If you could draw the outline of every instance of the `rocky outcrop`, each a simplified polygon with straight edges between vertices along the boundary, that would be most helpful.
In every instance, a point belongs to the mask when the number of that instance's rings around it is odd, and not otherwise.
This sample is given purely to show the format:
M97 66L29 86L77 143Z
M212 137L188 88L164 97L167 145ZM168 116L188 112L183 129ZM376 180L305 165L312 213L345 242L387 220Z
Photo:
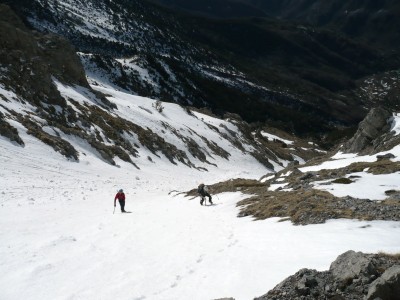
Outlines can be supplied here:
M360 252L348 251L339 256L330 266L330 271L333 276L335 280L343 282L352 280L357 277L362 273L367 276L375 274L375 267L372 262L371 258Z
M374 299L389 300L393 300L400 299L400 261L398 257L394 256L379 254L365 254L360 252L348 251L338 257L331 265L329 271L319 272L315 270L302 269L279 284L270 292L254 300L271 300L276 299L283 300L287 299L293 300L300 299L304 300L311 299L334 299L338 300L357 299L376 300Z
M78 86L92 96L93 101L108 109L116 106L108 101L105 96L91 89L86 79L85 72L73 46L65 39L53 34L43 34L33 31L25 25L13 11L6 5L0 3L0 86L6 90L11 91L15 94L15 99L23 103L27 102L35 108L37 115L42 121L40 122L29 114L25 116L5 107L6 112L0 115L1 135L21 145L24 144L16 129L6 121L12 119L17 120L28 129L27 133L33 135L65 156L74 160L78 160L78 153L70 143L58 136L52 136L42 130L43 122L61 128L76 129L73 123L79 120L76 113L62 96L55 85L55 81L72 86ZM10 101L5 97L1 97L0 101Z
M70 85L79 85L91 89L88 85L83 67L74 49L70 43L64 39L53 34L49 34L45 35L36 33L27 28L8 6L0 4L0 66L2 70L2 75L0 79L0 83L25 99L37 104L45 103L65 106L65 101L59 93L53 82L53 78Z
M358 153L362 151L368 150L368 148L372 148L374 145L374 140L386 133L390 130L389 120L392 115L390 112L383 108L378 107L371 110L365 118L360 124L358 129L356 133L343 147L344 152L349 153Z
M368 294L366 300L383 299L400 299L400 265L395 265L384 272L381 277L372 283L369 289Z

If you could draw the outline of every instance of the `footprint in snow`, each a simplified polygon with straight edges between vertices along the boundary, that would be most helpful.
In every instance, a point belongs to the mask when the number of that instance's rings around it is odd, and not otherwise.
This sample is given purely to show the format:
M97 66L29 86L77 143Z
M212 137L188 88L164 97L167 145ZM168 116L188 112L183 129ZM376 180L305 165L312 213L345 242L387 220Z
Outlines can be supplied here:
M363 229L371 227L373 227L369 224L361 226L358 228L363 228Z
M230 247L231 247L237 244L238 242L238 240L236 240L232 242L227 246Z
M60 236L59 238L51 242L51 246L59 246L57 245L68 243L75 242L78 240L73 236Z
M176 281L169 287L174 288L178 285L179 281L183 278L179 275L177 275L175 279Z
M41 265L35 268L32 272L34 275L35 276L40 273L48 271L54 268L55 267L51 264L43 264L45 265Z

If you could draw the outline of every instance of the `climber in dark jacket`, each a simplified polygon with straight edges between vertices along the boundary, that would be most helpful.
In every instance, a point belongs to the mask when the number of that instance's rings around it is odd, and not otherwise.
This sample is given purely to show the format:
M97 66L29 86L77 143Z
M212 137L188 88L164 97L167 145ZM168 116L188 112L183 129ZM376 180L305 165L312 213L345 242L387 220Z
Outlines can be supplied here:
M205 200L207 195L210 204L213 204L211 195L209 194L207 186L206 187L203 183L201 184L200 184L198 188L198 192L201 198L200 203L202 206L204 202Z

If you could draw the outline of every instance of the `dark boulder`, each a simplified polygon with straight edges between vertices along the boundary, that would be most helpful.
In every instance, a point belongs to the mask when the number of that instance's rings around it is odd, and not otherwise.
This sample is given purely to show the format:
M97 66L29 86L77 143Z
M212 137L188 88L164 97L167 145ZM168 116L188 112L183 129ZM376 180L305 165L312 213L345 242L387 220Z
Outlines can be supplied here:
M367 115L363 121L359 125L359 127L356 133L343 147L344 152L349 153L357 153L367 149L367 148L372 146L374 140L390 130L389 120L392 115L392 113L385 109L380 107L372 109Z
M392 159L396 157L395 155L391 153L389 153L382 155L378 155L376 156L378 161L386 159Z

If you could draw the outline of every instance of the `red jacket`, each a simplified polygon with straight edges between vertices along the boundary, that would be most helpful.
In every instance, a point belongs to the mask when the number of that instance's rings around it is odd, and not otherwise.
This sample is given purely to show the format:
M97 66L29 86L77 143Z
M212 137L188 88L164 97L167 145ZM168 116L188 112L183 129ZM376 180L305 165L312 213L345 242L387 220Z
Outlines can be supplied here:
M125 195L122 191L122 193L118 192L115 197L114 201L115 203L116 199L121 200L125 200Z

